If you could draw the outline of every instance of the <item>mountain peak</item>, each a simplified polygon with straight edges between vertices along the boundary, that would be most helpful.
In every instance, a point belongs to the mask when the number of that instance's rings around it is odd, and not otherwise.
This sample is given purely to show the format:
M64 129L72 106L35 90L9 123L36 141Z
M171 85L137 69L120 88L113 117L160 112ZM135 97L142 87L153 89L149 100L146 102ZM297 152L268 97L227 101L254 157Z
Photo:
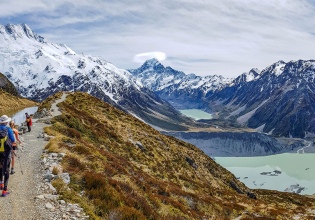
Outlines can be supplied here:
M146 60L144 64L150 65L153 66L161 64L160 63L156 58L153 58Z
M165 68L156 58L151 58L153 59L146 60L142 66L140 68L141 72L145 71L146 70L154 70L158 72L163 72Z
M154 67L153 68L161 65L161 67L162 65L164 69L164 66L155 58L150 59L146 60L142 66L150 67Z
M24 24L8 24L4 26L2 25L0 25L0 34L6 35L16 40L16 39L21 38L28 37L26 38L31 38L35 39L40 42L46 42L44 38L38 35L32 31L32 30L28 25L23 23Z

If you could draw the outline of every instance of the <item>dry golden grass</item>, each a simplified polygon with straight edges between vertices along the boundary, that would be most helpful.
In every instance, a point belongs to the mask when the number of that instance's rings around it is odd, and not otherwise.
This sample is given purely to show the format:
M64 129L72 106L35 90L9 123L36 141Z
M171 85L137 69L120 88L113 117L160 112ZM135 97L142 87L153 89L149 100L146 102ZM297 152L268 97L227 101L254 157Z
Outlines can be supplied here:
M21 97L14 96L8 93L1 90L0 91L0 104L1 102L0 108L0 112L3 113L13 110L17 110L37 105L38 103L35 102Z
M67 189L59 182L54 183L65 199L81 204L90 215L92 219L232 219L238 217L245 219L251 219L259 217L263 219L289 219L297 213L308 215L311 209L315 209L315 200L304 196L265 190L254 190L257 200L248 198L246 193L251 191L232 174L217 164L200 150L192 145L162 134L135 118L95 98L84 93L69 94L65 102L59 104L64 113L54 118L52 127L46 128L47 133L57 136L48 143L48 151L63 152L67 155L62 162L63 170L71 174L71 182ZM188 163L189 158L199 167L195 168Z

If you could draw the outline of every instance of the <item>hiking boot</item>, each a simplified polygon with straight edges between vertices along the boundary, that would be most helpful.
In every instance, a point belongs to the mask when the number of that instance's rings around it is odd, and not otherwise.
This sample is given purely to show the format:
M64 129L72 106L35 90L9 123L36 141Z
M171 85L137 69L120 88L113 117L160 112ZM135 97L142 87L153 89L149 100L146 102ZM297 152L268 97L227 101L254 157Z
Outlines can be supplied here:
M3 190L4 186L4 183L2 181L0 184L0 190Z
M10 174L14 174L15 172L13 168L12 167Z
M2 190L2 195L0 196L4 197L8 195L9 194L8 190Z

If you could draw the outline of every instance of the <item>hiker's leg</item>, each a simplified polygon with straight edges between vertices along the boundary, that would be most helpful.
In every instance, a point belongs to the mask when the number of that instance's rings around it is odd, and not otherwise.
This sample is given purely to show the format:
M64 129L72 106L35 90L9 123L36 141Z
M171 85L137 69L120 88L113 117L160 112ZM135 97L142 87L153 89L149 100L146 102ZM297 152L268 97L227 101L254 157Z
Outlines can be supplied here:
M11 161L11 152L10 152L6 155L4 165L3 164L4 179L4 190L6 191L7 189L9 178L10 163Z
M11 170L10 174L14 174L15 173L14 169L15 159L16 152L16 148L17 147L13 146L12 155L11 166Z
M15 155L16 151L17 150L13 149L12 158L11 164L11 168L14 169L15 161Z
M4 177L3 173L3 169L1 165L0 172L0 182L3 183L3 175Z
M4 154L0 155L0 182L2 182L3 183L4 169L3 170L4 160L4 155L2 155Z

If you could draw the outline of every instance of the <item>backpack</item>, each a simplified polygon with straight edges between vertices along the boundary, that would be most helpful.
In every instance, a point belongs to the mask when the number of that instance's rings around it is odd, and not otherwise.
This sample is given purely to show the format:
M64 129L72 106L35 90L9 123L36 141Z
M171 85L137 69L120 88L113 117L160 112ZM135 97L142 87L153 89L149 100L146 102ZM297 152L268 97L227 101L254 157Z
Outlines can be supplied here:
M0 154L7 152L10 152L12 148L12 144L10 139L8 137L8 129L10 128L6 128L4 129L0 129Z

